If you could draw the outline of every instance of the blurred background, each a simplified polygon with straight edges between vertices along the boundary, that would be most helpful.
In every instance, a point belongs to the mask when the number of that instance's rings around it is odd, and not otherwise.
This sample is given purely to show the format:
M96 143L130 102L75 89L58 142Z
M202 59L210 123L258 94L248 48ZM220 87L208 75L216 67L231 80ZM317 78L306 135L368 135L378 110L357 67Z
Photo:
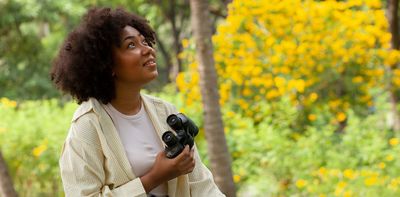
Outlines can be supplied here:
M398 0L351 0L343 1L279 0L210 0L208 7L212 30L213 56L218 79L218 89L225 134L237 196L400 196L400 110L399 106L400 90L400 68ZM157 34L157 45L159 77L146 88L145 92L162 98L175 104L179 110L193 119L200 127L200 133L196 140L204 163L210 166L204 129L202 98L196 53L190 18L191 12L188 0L4 0L0 0L0 148L15 189L20 196L64 196L58 166L58 159L74 111L78 105L67 95L63 95L55 89L49 78L51 63L66 35L78 24L81 17L90 6L122 7L147 18Z

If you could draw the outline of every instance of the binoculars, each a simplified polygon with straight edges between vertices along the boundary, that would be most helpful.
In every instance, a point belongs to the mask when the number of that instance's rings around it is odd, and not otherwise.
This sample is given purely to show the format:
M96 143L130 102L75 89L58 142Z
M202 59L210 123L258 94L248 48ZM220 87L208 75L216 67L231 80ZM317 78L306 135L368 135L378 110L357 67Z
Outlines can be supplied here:
M182 152L186 145L189 145L190 148L192 148L194 144L194 138L198 133L199 130L192 120L191 120L182 113L172 114L168 116L166 121L169 126L176 132L176 136L172 131L167 131L162 135L162 139L166 145L165 149L167 158L173 159Z

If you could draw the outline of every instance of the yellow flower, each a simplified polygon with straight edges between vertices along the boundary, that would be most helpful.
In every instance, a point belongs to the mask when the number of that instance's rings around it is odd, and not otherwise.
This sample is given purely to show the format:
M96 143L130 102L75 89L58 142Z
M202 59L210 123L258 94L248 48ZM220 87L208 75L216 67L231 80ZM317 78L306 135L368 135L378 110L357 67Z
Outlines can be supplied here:
M352 197L353 196L353 192L349 190L350 191L345 191L343 195L343 197Z
M48 145L43 144L39 145L40 146L34 148L32 152L32 153L35 157L39 157L46 149L47 151L47 146Z
M275 77L274 79L276 87L278 87L279 88L284 86L286 82L285 78L281 77Z
M303 93L304 92L305 84L304 80L296 80L296 82L295 86L297 91L301 93Z
M248 88L245 88L242 92L243 96L247 96L251 95L252 91Z
M238 102L237 102L242 109L248 109L249 105L249 103L242 99L239 99Z
M356 100L362 100L362 104L373 106L371 99L363 100L359 98L359 93L349 97L345 95L340 99L336 99L333 89L325 88L325 80L322 76L328 76L333 73L347 71L349 66L346 62L350 62L355 72L348 73L350 78L355 84L344 84L352 86L356 85L359 90L372 88L380 84L380 78L385 76L384 64L393 65L400 61L400 50L390 50L385 46L390 46L391 33L387 31L388 25L380 0L323 1L303 1L299 0L287 1L274 0L270 1L250 1L238 0L229 5L226 21L217 27L217 32L212 40L216 47L214 56L216 61L216 69L221 83L231 82L226 89L220 89L221 104L231 101L234 103L245 95L249 104L256 102L256 97L248 98L256 92L263 97L274 100L282 96L294 96L290 103L304 106L304 110L308 111L313 107L312 103L318 101L320 105L325 105L325 101L334 100L328 103L332 111L337 112L341 111L345 112L352 106L345 106L345 102L350 103ZM191 94L191 90L196 84L190 75L197 70L194 53L188 48L182 56L187 67L184 79L177 80L179 90L185 94ZM333 114L335 123L345 121L347 117L345 113ZM394 87L400 87L400 78L396 71L392 80ZM190 41L185 38L182 42L183 47L190 47ZM199 102L201 96L188 100L194 103ZM308 90L314 90L315 92L308 95ZM312 116L306 117L311 120L316 118ZM236 90L243 90L238 95ZM313 25L308 25L311 19ZM295 7L300 9L291 9ZM362 50L366 48L371 50Z
M390 154L391 155L386 156L386 161L392 161L394 158L394 156Z
M379 0L369 0L365 1L366 5L371 7L372 8L381 8L381 1Z
M363 81L363 77L359 76L357 76L353 78L352 81L354 83L362 83Z
M327 170L326 168L322 167L318 169L318 174L323 177L324 176L326 175L328 171Z
M233 118L235 116L235 112L231 111L228 111L226 114L228 118Z
M308 118L310 121L315 121L317 117L316 116L315 114L310 114L309 113Z
M267 100L268 99L272 99L278 97L280 94L277 90L273 89L269 91L268 91L266 95Z
M389 140L389 144L392 146L395 146L399 144L399 139L397 138L392 138Z
M329 101L328 105L329 105L331 109L335 109L340 105L341 101L339 100L332 100L334 101Z
M399 86L400 86L400 79L398 78L393 78L392 80L394 84L394 85Z
M184 73L179 73L176 77L176 82L177 86L180 90L184 90L186 85L188 84L186 83L184 77L185 79L185 77Z
M397 190L398 186L398 181L396 179L392 179L388 186L389 189L395 191Z
M346 118L346 114L342 112L340 112L336 115L336 119L340 122L343 122Z
M367 178L364 182L366 186L371 186L376 184L377 182L377 177L376 176L372 176L372 177Z
M309 97L311 102L313 102L317 100L318 98L318 94L314 92L312 93L311 93Z
M9 103L9 107L13 107L13 108L17 106L17 102L15 101L10 101Z
M307 182L306 180L300 179L296 181L296 185L298 188L302 188L306 186Z
M336 188L334 193L336 197L337 196L340 196L342 194L343 190L344 189Z
M187 39L182 39L182 44L183 48L187 48L189 45L189 40Z
M241 176L237 175L233 175L235 176L233 178L235 183L237 183L241 180Z
M384 169L386 166L387 165L383 162L382 162L378 164L378 166L380 169Z
M343 174L345 175L343 176L349 179L353 179L356 178L356 173L351 169L346 169Z
M1 102L4 106L13 108L17 106L17 102L4 97L0 99L0 104Z
M340 181L337 185L337 187L343 189L345 186L346 188L347 183L342 181Z

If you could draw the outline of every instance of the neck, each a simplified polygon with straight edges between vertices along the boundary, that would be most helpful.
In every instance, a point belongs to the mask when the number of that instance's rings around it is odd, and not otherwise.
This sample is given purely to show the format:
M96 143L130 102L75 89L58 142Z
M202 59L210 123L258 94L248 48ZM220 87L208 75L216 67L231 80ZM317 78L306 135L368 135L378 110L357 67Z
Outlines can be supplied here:
M116 93L115 97L111 102L111 103L115 109L116 109L120 112L127 115L133 115L139 112L141 107L141 103L140 92L141 88L139 87L125 86L121 84L116 83Z

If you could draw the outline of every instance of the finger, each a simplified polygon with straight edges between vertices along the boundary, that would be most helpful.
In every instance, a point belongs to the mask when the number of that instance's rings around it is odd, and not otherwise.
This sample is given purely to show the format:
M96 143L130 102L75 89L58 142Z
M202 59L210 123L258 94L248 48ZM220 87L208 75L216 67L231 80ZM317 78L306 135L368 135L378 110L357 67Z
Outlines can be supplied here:
M190 156L189 156L185 158L185 160L180 161L179 165L183 167L184 168L187 166L191 166L193 162L194 164L195 162L195 158L194 158Z
M182 159L179 164L181 166L186 166L190 165L191 161L192 163L194 159L188 155L188 156Z
M185 168L185 174L190 173L194 170L195 166L194 165L190 165L192 166L187 166L189 167Z
M182 161L186 160L186 158L190 156L189 150L189 146L187 145L186 145L183 151L175 158L178 162L182 162Z
M187 174L187 173L191 172L193 167L191 166L185 166L183 169L182 167L183 173Z
M193 159L194 157L194 148L192 148L190 152L190 155Z
M194 168L196 167L194 166L189 169L189 173L193 172Z

